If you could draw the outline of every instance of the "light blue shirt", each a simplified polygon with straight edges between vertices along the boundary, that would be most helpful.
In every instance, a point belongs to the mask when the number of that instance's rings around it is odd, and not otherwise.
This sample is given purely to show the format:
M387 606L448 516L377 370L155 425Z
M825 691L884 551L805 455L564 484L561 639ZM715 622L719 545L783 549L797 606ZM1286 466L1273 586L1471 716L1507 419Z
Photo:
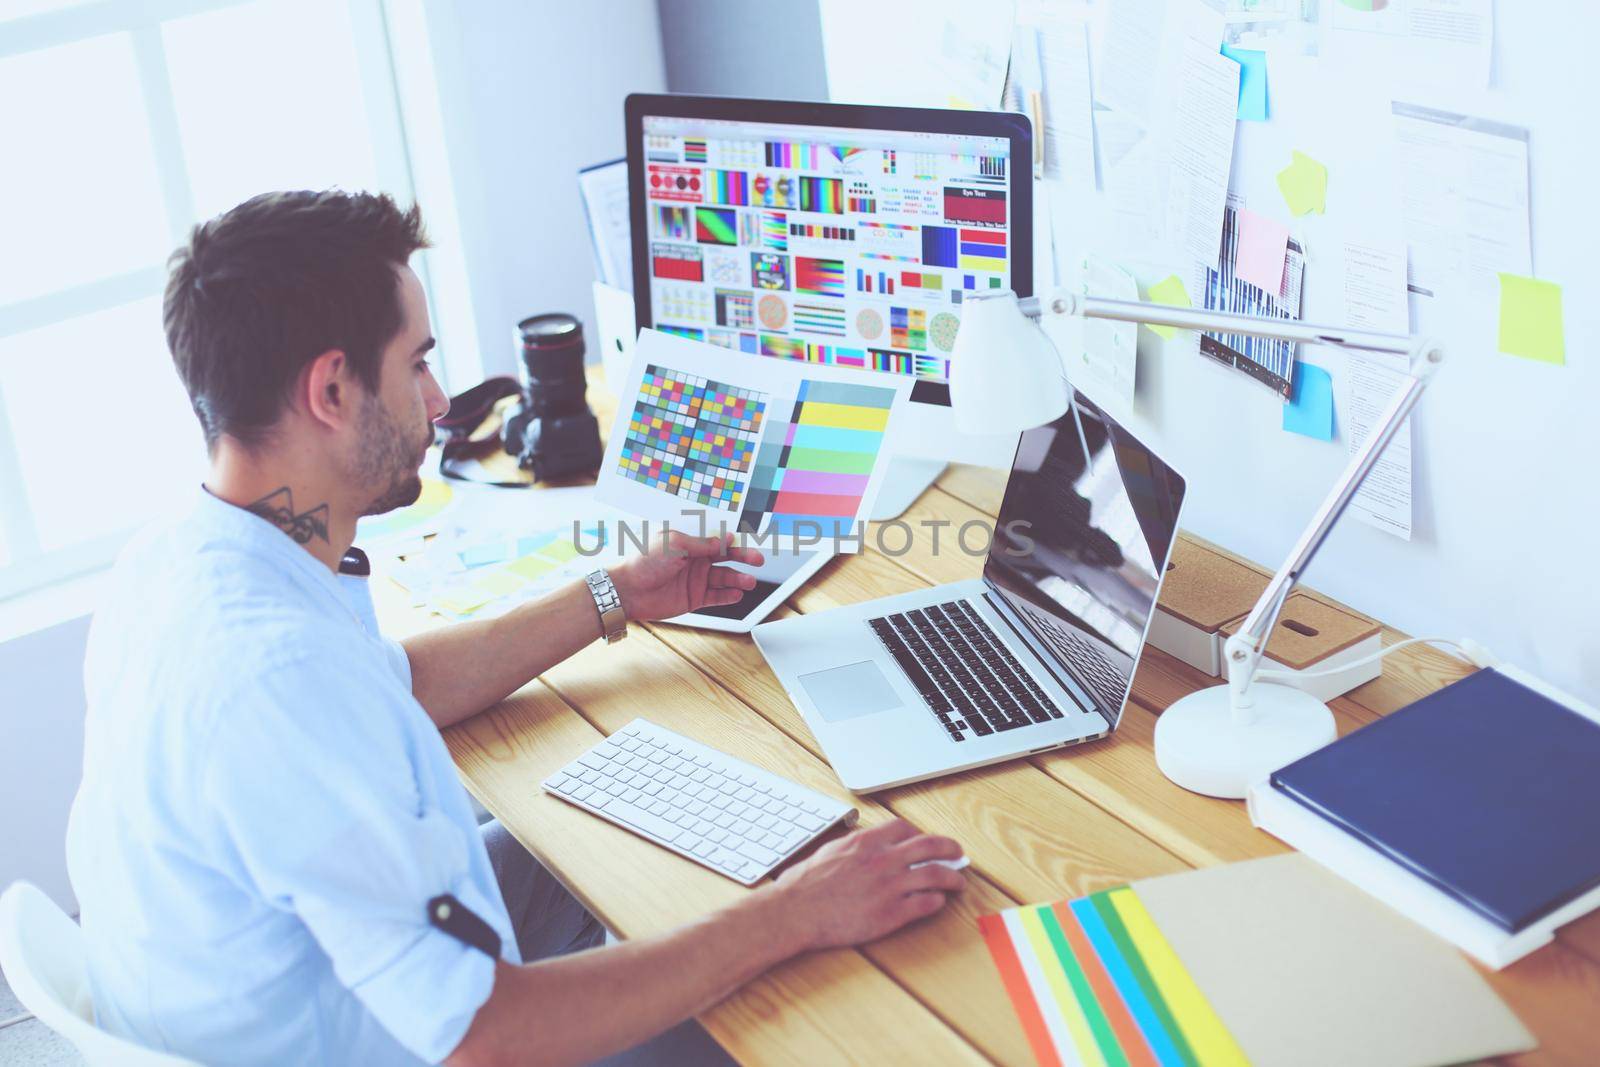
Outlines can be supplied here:
M427 924L426 901L450 893L499 932L504 960L519 962L511 926L466 795L436 727L412 695L406 652L377 633L365 579L335 575L272 524L202 492L189 515L143 536L124 553L92 625L85 671L88 707L84 772L67 835L69 871L80 906L97 1022L114 1033L209 1064L374 1064L438 1062L456 1047L493 985L493 960Z

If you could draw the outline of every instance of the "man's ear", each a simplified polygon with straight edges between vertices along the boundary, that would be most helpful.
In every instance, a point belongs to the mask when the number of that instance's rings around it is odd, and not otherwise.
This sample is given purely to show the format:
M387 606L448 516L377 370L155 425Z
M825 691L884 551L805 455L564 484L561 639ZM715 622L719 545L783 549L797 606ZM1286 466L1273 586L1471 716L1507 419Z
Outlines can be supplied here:
M331 349L320 354L307 364L301 375L297 397L312 420L330 429L336 429L352 417L355 398L353 394L352 367L345 353L339 349Z

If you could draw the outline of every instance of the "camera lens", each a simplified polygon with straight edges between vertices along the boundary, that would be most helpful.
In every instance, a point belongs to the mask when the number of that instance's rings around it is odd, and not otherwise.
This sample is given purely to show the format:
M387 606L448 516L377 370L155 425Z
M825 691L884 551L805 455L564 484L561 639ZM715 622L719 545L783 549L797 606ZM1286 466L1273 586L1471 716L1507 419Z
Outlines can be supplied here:
M529 317L518 323L517 332L525 374L529 382L582 381L585 349L581 323L574 316L564 313L548 313Z

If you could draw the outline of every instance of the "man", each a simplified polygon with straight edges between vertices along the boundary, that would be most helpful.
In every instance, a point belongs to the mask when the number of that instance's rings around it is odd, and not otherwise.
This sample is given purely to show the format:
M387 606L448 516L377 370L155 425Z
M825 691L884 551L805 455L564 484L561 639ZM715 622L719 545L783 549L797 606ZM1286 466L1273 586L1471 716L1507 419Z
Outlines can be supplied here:
M81 908L97 1022L110 1031L207 1063L580 1063L630 1047L702 1011L762 971L804 951L871 940L938 909L962 877L925 859L959 857L959 845L896 824L845 837L729 908L666 935L536 961L533 957L598 943L600 927L501 830L485 844L438 730L486 708L603 634L598 598L583 581L494 621L461 624L396 643L378 636L353 540L357 519L415 501L431 424L448 406L425 360L433 344L422 290L407 261L425 243L418 215L381 196L302 192L262 195L203 225L173 257L164 310L169 346L209 445L210 471L189 512L143 536L124 553L93 627L85 673L89 705L84 776L68 832L69 866ZM609 577L628 619L655 619L737 599L751 579L719 564L760 558L719 539L681 538L611 569ZM444 895L477 936L430 923L426 903Z

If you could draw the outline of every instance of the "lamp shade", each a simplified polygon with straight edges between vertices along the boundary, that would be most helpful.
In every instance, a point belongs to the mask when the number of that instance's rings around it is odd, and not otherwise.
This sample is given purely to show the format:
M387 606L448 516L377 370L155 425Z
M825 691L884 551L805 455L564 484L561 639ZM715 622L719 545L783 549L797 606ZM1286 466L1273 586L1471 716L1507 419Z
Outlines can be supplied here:
M957 430L971 434L1015 433L1049 423L1067 411L1070 397L1060 358L1048 337L1021 311L1015 293L1004 291L969 298L963 305L961 322L951 358L950 393Z

